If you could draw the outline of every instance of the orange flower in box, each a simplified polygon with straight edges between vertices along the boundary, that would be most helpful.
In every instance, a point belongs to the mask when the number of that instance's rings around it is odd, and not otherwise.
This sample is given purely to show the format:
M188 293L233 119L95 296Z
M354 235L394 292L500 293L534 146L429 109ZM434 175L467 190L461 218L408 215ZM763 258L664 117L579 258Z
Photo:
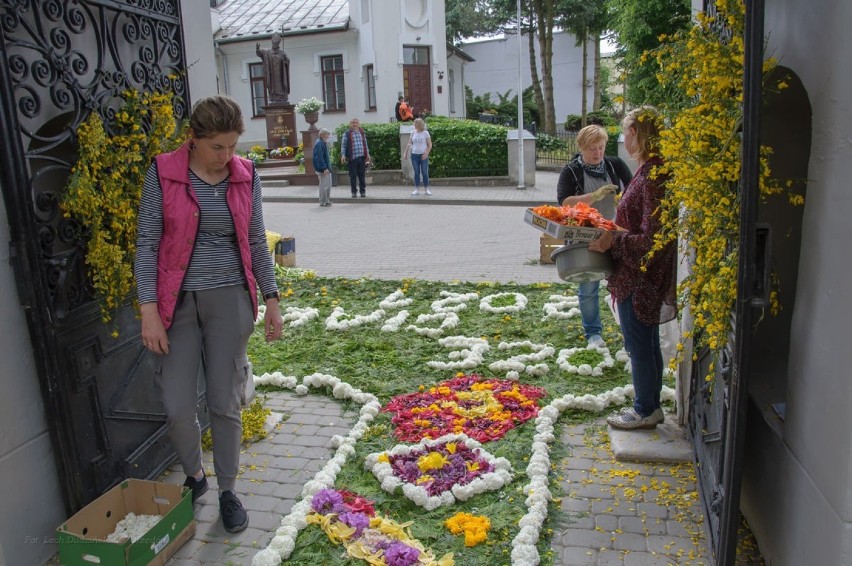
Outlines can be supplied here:
M563 225L600 228L607 230L616 230L617 226L611 221L605 218L594 208L583 202L580 202L573 206L564 206L542 205L531 209L533 213Z

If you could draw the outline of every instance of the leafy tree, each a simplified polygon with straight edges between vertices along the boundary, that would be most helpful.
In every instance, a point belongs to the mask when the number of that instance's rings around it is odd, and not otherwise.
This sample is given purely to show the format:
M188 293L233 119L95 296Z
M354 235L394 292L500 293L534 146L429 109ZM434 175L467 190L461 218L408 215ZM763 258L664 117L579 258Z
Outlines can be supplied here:
M577 45L583 47L581 86L583 84L581 108L582 123L585 124L588 110L587 92L585 85L588 80L588 56L587 49L590 41L594 44L593 110L599 110L601 101L600 50L601 33L608 28L610 17L605 0L560 0L559 5L560 16L557 21L562 28L573 34L576 38Z
M447 38L454 43L458 43L461 39L497 33L505 24L509 16L505 12L494 7L492 0L445 0L446 32Z
M607 0L612 16L610 27L616 34L618 46L616 55L621 58L621 70L626 73L626 89L625 96L632 105L651 104L657 105L669 98L669 94L659 83L656 77L660 69L654 57L643 57L644 53L660 46L660 36L672 34L690 27L690 0Z

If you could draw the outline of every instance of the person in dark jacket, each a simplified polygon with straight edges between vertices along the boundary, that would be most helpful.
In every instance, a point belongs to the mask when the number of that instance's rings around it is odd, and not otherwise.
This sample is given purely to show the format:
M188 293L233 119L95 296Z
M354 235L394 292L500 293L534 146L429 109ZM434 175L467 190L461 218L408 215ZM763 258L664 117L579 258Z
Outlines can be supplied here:
M580 151L562 170L557 185L557 202L561 205L574 205L582 201L596 208L605 218L612 219L615 215L615 194L620 193L631 182L632 175L626 163L621 158L605 156L604 153L608 138L606 130L598 125L590 125L581 129L577 136L577 145ZM586 339L590 345L600 347L606 345L601 336L602 330L599 300L599 281L580 283L578 293L583 326Z
M319 205L326 207L331 206L330 195L332 183L330 164L330 157L327 142L330 136L330 131L324 128L320 128L318 138L313 147L312 160L313 166L319 179Z

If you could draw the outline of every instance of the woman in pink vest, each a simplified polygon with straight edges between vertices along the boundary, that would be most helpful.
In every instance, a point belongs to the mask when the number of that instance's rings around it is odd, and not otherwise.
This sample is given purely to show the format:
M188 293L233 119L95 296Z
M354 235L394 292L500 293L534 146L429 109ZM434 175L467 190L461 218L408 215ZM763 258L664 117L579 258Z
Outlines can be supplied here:
M176 450L195 501L209 489L201 461L200 429L196 414L198 373L203 368L213 441L213 452L221 519L227 532L241 532L248 524L248 516L234 490L238 470L242 430L241 401L247 379L252 379L245 350L257 316L258 286L266 305L265 324L266 340L280 339L282 320L272 260L267 247L262 213L261 184L251 161L235 156L236 145L245 128L239 105L227 96L213 96L199 100L192 108L188 141L176 151L158 156L149 169L142 190L137 226L137 253L134 266L141 313L142 344L153 353L155 364L155 385L164 405L170 439Z

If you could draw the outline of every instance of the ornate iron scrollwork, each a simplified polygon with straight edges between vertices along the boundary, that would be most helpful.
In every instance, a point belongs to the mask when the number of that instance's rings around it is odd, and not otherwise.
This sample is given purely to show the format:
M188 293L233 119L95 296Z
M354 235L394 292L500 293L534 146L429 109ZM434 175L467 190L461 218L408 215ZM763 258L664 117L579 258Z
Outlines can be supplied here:
M51 294L54 314L59 318L94 300L86 275L83 250L85 237L77 223L63 216L58 204L76 158L76 129L94 111L101 115L109 132L122 92L129 89L144 91L170 91L175 93L175 114L180 120L188 115L187 90L178 0L7 0L0 9L3 58L7 65L18 116L19 131L8 134L11 141L21 143L27 163L33 218L37 225L34 230L42 249L41 270Z

